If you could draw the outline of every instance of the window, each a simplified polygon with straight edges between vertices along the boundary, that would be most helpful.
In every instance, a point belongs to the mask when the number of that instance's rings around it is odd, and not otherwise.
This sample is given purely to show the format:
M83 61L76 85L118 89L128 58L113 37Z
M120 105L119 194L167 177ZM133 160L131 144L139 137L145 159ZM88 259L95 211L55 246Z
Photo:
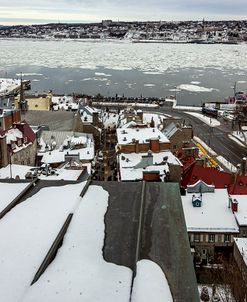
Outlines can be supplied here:
M229 234L225 234L224 237L224 242L230 242L231 238L231 235Z
M215 242L215 235L213 234L209 234L208 241L211 242Z
M26 145L27 141L27 137L24 137L24 142Z
M194 242L200 242L200 234L194 234Z

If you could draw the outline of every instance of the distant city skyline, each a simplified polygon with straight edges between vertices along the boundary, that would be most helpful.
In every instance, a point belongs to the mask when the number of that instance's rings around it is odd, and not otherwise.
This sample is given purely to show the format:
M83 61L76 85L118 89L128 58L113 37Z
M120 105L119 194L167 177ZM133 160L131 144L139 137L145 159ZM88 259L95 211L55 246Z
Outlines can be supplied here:
M99 1L91 0L35 0L37 1L29 0L0 0L0 24L4 25L27 24L35 24L57 22L69 22L73 23L100 22L104 19L108 19L124 21L151 21L158 20L171 21L202 20L203 18L206 20L242 20L246 19L247 13L247 9L246 0L216 0L218 1L210 0L144 0L136 2L129 0L124 1L116 0L103 0Z

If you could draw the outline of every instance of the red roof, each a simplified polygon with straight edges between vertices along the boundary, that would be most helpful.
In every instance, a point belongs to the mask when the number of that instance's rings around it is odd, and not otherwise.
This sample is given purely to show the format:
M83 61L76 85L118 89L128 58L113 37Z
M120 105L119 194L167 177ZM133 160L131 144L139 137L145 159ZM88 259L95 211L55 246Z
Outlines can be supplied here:
M185 172L182 178L182 185L185 186L190 185L195 183L199 180L203 180L206 183L210 185L212 184L217 188L224 188L232 183L233 177L231 173L220 171L214 168L205 167L197 165L194 164L194 165Z
M195 183L199 180L203 181L209 185L214 185L217 189L224 188L228 188L229 194L238 195L247 195L247 175L241 175L235 176L235 174L218 170L214 168L205 167L197 165L195 163L189 167L187 167L187 172L185 169L182 176L182 180L181 185L186 188L187 186Z
M27 143L33 143L35 141L36 137L35 133L33 131L29 125L24 119L21 123L15 123L12 125L17 127L16 128L20 130L23 134L24 137L27 137Z

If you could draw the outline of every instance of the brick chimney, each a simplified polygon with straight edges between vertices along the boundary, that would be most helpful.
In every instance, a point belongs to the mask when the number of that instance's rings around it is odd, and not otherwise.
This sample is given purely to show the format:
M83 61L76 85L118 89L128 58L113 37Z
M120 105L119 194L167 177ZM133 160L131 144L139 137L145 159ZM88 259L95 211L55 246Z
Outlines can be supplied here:
M152 152L156 152L156 153L160 152L160 143L158 138L154 138L156 139L150 139L150 149Z
M99 119L98 112L93 112L92 116L93 124L94 126L98 126L99 124Z
M231 202L231 206L233 214L235 212L238 212L238 201L235 199L234 198Z
M139 153L140 149L139 148L139 140L135 140L135 153Z

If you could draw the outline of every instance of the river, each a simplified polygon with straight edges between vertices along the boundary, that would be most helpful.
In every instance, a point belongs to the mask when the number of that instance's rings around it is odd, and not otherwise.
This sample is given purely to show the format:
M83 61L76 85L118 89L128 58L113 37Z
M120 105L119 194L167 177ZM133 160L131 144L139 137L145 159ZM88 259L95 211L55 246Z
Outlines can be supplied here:
M140 44L127 41L118 41L114 42L102 41L65 40L53 41L3 39L0 42L0 77L6 77L19 78L22 71L24 79L32 79L32 92L37 91L41 92L51 90L55 93L63 94L76 93L82 93L94 95L98 93L108 96L123 95L128 96L163 97L177 94L178 104L189 105L199 105L206 101L222 101L228 96L233 94L233 84L237 82L237 90L247 90L247 45L209 45L187 44Z

